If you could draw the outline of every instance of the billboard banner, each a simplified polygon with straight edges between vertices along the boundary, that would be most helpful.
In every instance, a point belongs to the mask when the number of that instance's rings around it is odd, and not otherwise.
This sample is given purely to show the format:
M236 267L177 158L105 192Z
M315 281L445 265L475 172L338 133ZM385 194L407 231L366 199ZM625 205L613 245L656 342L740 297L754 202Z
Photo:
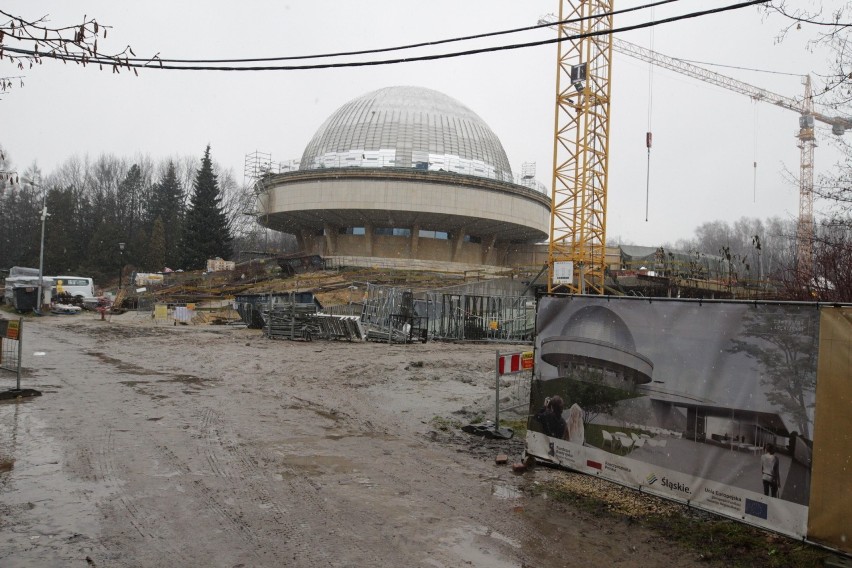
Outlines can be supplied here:
M816 304L721 302L576 296L541 298L537 315L535 377L531 393L527 452L538 458L799 538L807 537L813 449L820 311Z

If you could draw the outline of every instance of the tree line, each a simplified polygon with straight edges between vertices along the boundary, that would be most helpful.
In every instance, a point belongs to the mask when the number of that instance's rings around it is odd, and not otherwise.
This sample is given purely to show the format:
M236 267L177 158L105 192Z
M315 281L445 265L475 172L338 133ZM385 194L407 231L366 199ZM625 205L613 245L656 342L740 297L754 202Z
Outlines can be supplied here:
M295 251L295 237L261 228L251 214L255 206L251 189L238 183L232 172L216 165L207 146L201 158L187 156L158 160L143 155L132 159L103 154L92 160L72 156L46 176L34 163L22 172L0 174L0 270L15 266L39 267L42 204L50 214L44 225L44 274L82 274L103 282L114 282L121 273L203 269L208 258L242 259L240 253L279 253ZM852 224L850 220L848 172L852 170L848 159L840 168L841 176L821 179L820 188L832 187L838 195L822 196L836 207L816 224L813 245L812 271L802 272L797 254L796 219L742 218L734 222L714 221L696 227L694 237L661 246L662 265L673 250L688 254L691 260L670 269L687 277L719 278L734 282L771 286L778 298L803 300L852 301ZM0 172L15 172L6 155L0 148Z
M288 247L290 240L266 236L249 214L253 209L252 193L239 184L231 170L222 168L214 162L208 145L201 157L176 157L156 161L147 155L131 159L103 154L94 159L71 157L47 175L34 163L21 172L0 175L0 270L16 266L38 267L41 253L42 207L46 207L48 215L44 224L44 274L78 274L90 276L101 282L114 280L133 271L158 272L167 268L189 270L205 268L207 258L233 259L237 251ZM0 172L15 172L7 155L0 150Z

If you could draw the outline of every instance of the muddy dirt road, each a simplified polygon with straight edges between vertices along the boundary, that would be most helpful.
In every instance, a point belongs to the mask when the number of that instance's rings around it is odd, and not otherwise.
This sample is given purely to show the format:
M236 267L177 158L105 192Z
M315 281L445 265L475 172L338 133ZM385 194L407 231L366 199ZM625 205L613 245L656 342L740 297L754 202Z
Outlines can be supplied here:
M266 341L258 331L209 326L159 326L132 313L104 322L86 314L26 320L24 331L24 386L42 390L43 397L0 404L0 564L5 567L80 566L270 566L358 566L491 567L608 565L662 567L709 565L634 526L601 521L527 493L524 487L561 472L541 467L519 476L493 462L499 450L520 461L523 446L520 440L490 443L436 428L435 415L467 423L476 412L491 412L494 393L494 346L433 343L398 346L370 343ZM7 374L0 385L4 390L15 384Z

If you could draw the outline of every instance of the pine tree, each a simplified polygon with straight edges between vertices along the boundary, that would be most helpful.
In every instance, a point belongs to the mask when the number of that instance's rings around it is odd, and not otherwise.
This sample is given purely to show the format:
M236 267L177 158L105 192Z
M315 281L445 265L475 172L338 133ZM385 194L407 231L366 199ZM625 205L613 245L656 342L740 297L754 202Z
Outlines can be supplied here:
M183 223L184 217L184 191L177 176L174 162L169 161L167 169L160 181L154 185L148 211L148 223L153 232L153 226L157 219L161 220L163 226L164 250L164 255L158 270L168 267L178 268L183 261L182 246Z
M218 183L218 176L214 173L210 156L210 145L205 150L201 166L196 174L189 209L186 216L183 235L184 268L191 270L205 268L207 259L218 257L226 259L231 256L231 246L232 238L229 225L221 203L222 199Z
M147 250L146 267L152 271L158 271L163 270L165 263L165 256L166 246L164 225L161 218L157 217L153 226Z

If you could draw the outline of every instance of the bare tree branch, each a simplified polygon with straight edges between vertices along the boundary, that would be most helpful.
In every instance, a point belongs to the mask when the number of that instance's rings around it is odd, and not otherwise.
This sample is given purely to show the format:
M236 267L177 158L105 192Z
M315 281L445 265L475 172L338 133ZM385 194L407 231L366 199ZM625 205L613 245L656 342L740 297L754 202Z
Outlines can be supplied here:
M42 64L44 58L62 55L84 66L96 61L102 70L104 64L111 67L117 73L122 66L130 69L128 55L136 56L129 45L119 52L107 53L98 49L98 38L106 39L108 30L112 27L100 25L95 18L84 16L81 25L51 26L47 15L31 21L4 11L0 9L0 18L6 18L0 24L0 62L5 58L14 64L21 70ZM0 90L5 90L13 85L10 79L20 79L21 77L0 78Z

